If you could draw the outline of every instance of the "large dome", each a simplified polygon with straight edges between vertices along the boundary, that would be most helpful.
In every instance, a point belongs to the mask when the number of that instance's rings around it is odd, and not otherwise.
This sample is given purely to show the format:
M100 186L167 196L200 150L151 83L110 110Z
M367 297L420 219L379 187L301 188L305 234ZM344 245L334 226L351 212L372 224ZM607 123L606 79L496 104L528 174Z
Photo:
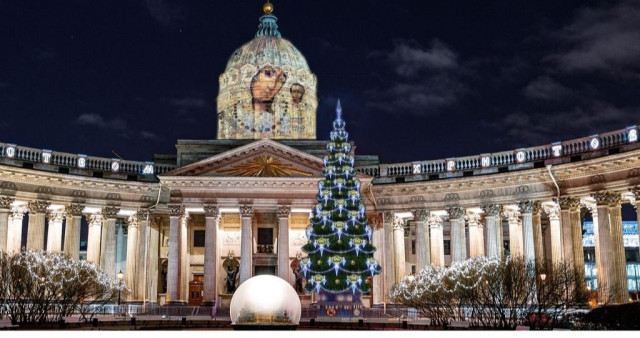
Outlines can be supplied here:
M287 282L279 277L268 275L260 275L251 278L242 283L235 292L232 298L230 306L230 316L233 325L298 325L300 320L301 312L301 302L294 288Z
M219 79L219 92L217 101L218 121L218 139L258 139L262 138L283 139L316 139L317 81L315 75L310 71L306 59L292 43L282 38L277 28L277 18L273 15L265 13L260 19L260 24L256 37L239 48L231 56L224 72Z

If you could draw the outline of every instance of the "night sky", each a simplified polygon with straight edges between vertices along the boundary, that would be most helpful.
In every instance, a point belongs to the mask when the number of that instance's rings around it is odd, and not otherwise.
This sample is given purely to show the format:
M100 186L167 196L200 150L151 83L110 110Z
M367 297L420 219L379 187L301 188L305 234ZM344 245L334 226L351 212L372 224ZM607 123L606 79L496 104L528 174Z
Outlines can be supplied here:
M280 33L300 49L318 79L318 139L327 139L337 98L342 100L347 127L361 154L378 154L383 163L472 155L539 145L622 128L640 122L640 1L404 1L328 1L274 0ZM0 1L0 141L39 148L109 157L112 149L128 160L151 160L154 153L175 153L176 139L215 139L217 125L215 100L218 92L218 78L233 51L255 36L263 0L201 1L150 0Z

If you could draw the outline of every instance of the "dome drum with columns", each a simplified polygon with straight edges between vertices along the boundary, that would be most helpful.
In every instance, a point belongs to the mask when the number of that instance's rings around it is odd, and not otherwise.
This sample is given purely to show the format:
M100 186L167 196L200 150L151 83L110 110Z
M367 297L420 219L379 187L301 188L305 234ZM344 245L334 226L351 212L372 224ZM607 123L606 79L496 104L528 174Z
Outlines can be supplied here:
M238 260L236 286L257 275L270 273L295 286L296 274L291 268L305 243L310 211L317 202L318 182L322 177L326 141L315 139L316 80L303 57L288 41L280 38L271 8L262 16L258 36L235 52L220 79L218 140L177 140L177 154L157 155L153 162L117 160L0 142L0 251L12 252L29 249L68 253L71 257L95 262L113 276L122 269L131 292L125 300L131 304L177 304L230 306L231 296L227 290L228 272L222 264L231 257ZM373 233L374 258L382 264L382 273L371 278L372 293L363 296L363 307L382 305L393 283L429 264L441 266L473 256L517 256L538 261L568 261L583 268L587 285L597 291L601 303L625 303L637 282L640 262L624 259L639 254L637 221L621 218L640 203L640 146L636 125L562 142L463 157L381 164L376 155L354 155L361 195ZM305 88L301 101L296 103L291 92L297 82ZM308 130L294 129L296 118L309 118ZM271 98L254 100L251 83L256 94L276 93ZM302 307L310 305L312 296L301 294ZM290 119L288 134L283 126L284 115ZM247 121L265 129L246 129ZM586 214L593 220L583 221Z

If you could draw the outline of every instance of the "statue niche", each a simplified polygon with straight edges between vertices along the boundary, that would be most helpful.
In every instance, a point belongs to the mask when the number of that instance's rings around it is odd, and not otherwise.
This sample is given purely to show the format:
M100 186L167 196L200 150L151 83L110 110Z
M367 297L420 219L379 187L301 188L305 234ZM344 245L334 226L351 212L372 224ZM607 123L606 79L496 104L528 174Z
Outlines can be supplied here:
M232 294L236 291L237 285L237 277L239 272L239 268L240 264L237 258L235 258L232 251L228 256L223 262L222 265L226 273L225 282L225 286L227 294Z

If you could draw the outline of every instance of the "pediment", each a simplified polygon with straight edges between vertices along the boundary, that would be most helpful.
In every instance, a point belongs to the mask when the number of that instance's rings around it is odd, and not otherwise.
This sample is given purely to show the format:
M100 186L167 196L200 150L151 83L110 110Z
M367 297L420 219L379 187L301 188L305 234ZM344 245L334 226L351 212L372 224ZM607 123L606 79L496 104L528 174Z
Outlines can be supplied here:
M322 159L272 140L268 139L262 139L231 150L168 172L160 176L236 177L322 177L323 163Z

